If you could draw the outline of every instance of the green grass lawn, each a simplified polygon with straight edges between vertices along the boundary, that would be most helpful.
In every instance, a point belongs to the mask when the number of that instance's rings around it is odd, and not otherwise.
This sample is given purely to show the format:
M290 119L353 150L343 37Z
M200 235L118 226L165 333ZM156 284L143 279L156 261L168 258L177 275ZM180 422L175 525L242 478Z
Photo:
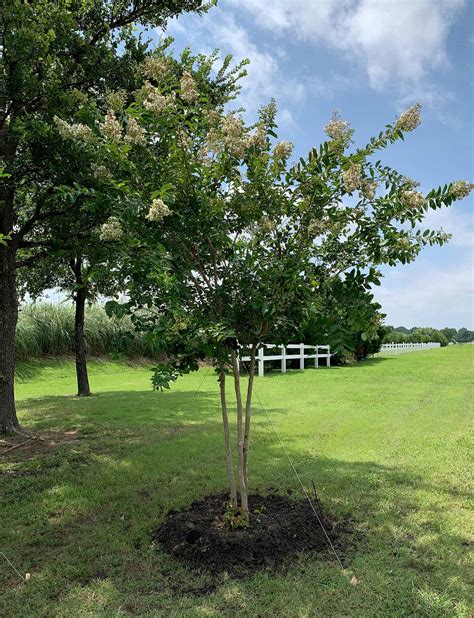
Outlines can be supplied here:
M185 506L193 500L226 487L218 392L215 376L205 369L179 380L168 393L151 392L149 367L95 361L90 366L93 399L76 399L73 364L57 361L20 366L17 390L21 423L48 441L36 443L32 453L20 448L2 457L0 548L22 573L31 572L30 580L23 583L0 555L0 615L5 616L289 616L472 616L472 566L468 560L473 521L470 506L470 423L472 418L474 346L465 345L366 361L355 366L272 374L257 380L251 452L250 481L254 490L298 491L296 479L259 403L264 404L305 484L315 483L323 503L337 517L352 517L353 534L346 555L348 570L343 573L331 556L301 556L284 573L259 573L241 581L225 576L209 591L210 578L185 569L151 543L150 531L159 525L168 510Z

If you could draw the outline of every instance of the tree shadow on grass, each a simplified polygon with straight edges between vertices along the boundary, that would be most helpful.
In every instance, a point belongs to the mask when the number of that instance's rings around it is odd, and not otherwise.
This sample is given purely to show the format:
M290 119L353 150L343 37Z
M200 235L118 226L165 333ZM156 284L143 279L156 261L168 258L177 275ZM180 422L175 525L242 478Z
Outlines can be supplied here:
M142 426L152 424L207 423L213 417L219 418L219 401L216 393L208 392L171 391L163 393L157 393L151 390L144 391L121 391L101 392L90 398L80 398L69 396L52 396L23 400L19 405L20 418L26 418L28 429L34 431L49 427L80 426L109 425L115 427Z
M27 360L17 361L15 369L15 380L19 383L21 383L33 380L48 370L62 368L66 370L70 373L74 371L74 359L69 357L59 358L56 357L52 358L34 358Z
M206 576L198 575L151 546L151 530L160 524L167 512L225 488L221 426L216 392L170 392L159 398L152 392L101 393L95 400L76 400L65 407L65 397L49 397L41 400L42 418L31 425L38 428L59 423L87 427L99 425L107 431L92 432L89 439L106 447L97 451L84 444L84 451L66 446L54 460L26 470L26 476L12 481L5 505L5 546L19 565L34 574L28 586L11 592L10 600L18 599L26 615L39 614L38 597L46 587L49 610L64 602L71 613L85 611L84 590L93 592L100 581L107 581L118 604L130 607L130 614L151 611L169 612L178 606L194 608L194 592L209 586ZM352 518L352 532L344 558L360 583L353 587L330 557L302 557L290 570L290 579L278 573L267 577L264 592L258 575L246 582L230 581L239 594L228 596L229 581L214 582L206 606L221 615L251 615L263 594L270 615L456 615L456 605L469 606L465 561L466 537L450 530L449 513L466 495L453 488L438 486L413 471L372 462L348 462L332 457L312 457L296 445L301 436L284 437L286 448L306 486L314 480L324 504L339 518ZM277 440L256 426L251 464L251 484L255 491L298 492L298 483ZM312 589L312 596L294 594L294 586ZM31 399L21 404L23 409L36 404ZM321 587L315 584L315 568L320 575ZM272 415L285 414L287 410L271 409ZM289 598L292 614L283 614ZM169 428L185 427L183 432L169 432ZM161 582L161 592L157 594L156 581ZM109 442L111 431L117 440ZM15 584L7 571L8 583Z

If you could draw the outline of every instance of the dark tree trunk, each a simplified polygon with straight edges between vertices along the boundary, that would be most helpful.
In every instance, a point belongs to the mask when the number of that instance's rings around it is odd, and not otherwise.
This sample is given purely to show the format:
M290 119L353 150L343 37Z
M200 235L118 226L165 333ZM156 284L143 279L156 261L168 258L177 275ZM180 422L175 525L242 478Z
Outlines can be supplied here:
M0 243L0 433L15 432L19 431L19 423L17 418L14 393L15 347L16 326L18 317L18 302L16 284L16 258L17 246L13 240L7 240L5 245ZM14 210L14 179L5 177L0 180L0 233L8 237L13 233L15 219ZM0 157L7 170L15 155L17 142L9 133L3 117L0 117Z
M79 258L71 262L70 266L75 276L76 290L74 297L75 305L75 330L74 334L76 371L78 392L78 397L86 397L91 395L88 376L84 333L85 315L85 309L87 292L86 285L83 280L81 260Z
M16 251L9 240L6 245L0 245L0 433L16 432L20 429L16 412L14 390L15 355L15 338L18 313L18 302L16 286Z

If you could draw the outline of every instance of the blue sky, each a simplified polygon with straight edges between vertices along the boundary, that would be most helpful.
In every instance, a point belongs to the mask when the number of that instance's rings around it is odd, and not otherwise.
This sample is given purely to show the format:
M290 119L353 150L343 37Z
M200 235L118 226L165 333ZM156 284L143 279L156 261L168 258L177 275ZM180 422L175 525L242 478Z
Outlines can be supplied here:
M188 45L196 52L209 52L218 47L223 54L232 53L236 60L247 58L251 60L240 103L247 108L248 120L253 119L259 106L274 97L278 104L280 137L294 142L296 156L305 155L308 149L324 140L323 127L335 108L354 125L356 143L362 142L380 130L406 107L418 101L423 104L423 123L415 132L408 134L405 141L384 152L384 161L420 182L422 191L459 178L474 181L473 134L474 84L473 58L474 46L474 2L467 0L222 0L206 16L184 15L170 24L168 31L174 38L177 51ZM390 324L445 326L474 328L473 208L474 200L472 196L448 209L431 213L426 225L453 233L452 242L440 248L429 248L411 265L384 269L383 285L374 291Z

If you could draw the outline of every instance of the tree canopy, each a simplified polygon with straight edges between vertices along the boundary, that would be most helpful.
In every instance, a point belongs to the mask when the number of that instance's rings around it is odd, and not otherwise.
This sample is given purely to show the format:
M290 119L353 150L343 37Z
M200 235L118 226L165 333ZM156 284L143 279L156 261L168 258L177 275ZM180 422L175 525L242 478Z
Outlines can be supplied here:
M471 186L461 180L423 194L416 190L417 183L375 159L376 154L419 126L420 106L411 107L365 146L350 151L353 133L348 122L336 116L326 124L327 141L296 162L291 162L292 144L277 140L275 103L262 107L257 124L248 127L240 113L226 110L201 88L201 65L190 62L178 82L158 58L158 79L146 83L127 110L136 119L144 145L143 158L125 210L117 212L103 227L103 238L130 243L140 249L127 256L129 299L125 304L109 303L109 311L130 312L137 328L153 332L169 361L155 370L154 387L165 388L182 373L196 368L200 357L214 358L219 375L232 509L248 522L247 471L253 377L257 347L264 342L285 343L318 311L318 295L337 279L349 289L367 289L370 284L379 284L379 265L411 262L426 244L443 244L449 237L442 231L419 230L426 213L463 197ZM237 401L239 504L229 450L225 375L229 365L232 369ZM241 394L238 356L243 348L250 349L249 381L245 405ZM104 142L122 143L127 128L109 111L116 124L112 135L102 134ZM73 139L75 127L69 127ZM361 332L362 341L369 333Z

